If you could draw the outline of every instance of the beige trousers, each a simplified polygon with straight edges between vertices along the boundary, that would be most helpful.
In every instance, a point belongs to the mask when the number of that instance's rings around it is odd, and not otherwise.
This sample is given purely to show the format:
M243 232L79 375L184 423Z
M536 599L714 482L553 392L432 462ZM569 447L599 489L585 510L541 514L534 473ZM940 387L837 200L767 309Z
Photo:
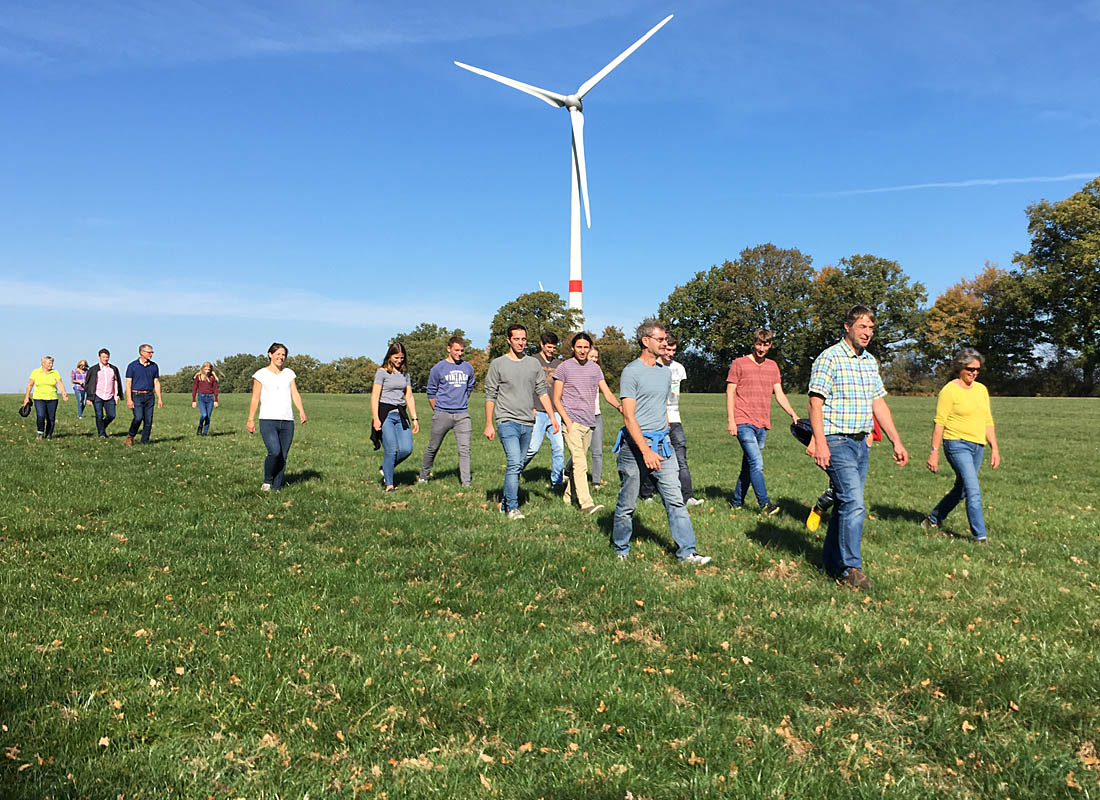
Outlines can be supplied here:
M592 442L592 428L575 422L571 425L571 430L564 433L564 441L569 450L572 460L572 474L565 474L565 487L563 499L566 504L571 504L574 497L581 508L589 508L594 505L587 481L588 465L587 454Z

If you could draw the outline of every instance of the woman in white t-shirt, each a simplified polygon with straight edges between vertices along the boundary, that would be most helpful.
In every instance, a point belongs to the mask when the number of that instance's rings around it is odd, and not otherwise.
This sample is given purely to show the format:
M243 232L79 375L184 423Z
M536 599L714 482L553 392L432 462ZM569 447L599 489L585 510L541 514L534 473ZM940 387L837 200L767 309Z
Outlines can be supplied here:
M246 427L249 433L254 433L256 412L259 408L259 422L261 435L268 452L264 465L264 480L261 491L279 491L283 484L287 457L294 435L293 404L298 410L300 421L304 424L307 420L295 380L296 376L293 370L282 368L289 353L286 346L276 342L268 349L269 365L253 373L253 386Z

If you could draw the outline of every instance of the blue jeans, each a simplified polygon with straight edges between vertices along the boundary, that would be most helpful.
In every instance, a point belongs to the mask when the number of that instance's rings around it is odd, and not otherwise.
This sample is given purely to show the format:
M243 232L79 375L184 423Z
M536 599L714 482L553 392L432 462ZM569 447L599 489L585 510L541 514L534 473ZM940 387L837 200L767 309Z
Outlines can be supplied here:
M214 401L214 395L209 393L205 394L196 394L196 400L200 416L199 421L199 432L203 435L207 434L209 430Z
M737 429L737 438L743 451L741 468L732 499L733 505L740 507L745 500L750 483L760 506L763 507L769 503L763 472L763 459L761 451L764 449L767 435L767 429L749 424L738 424Z
M550 480L553 485L557 486L562 485L565 461L564 450L564 441L561 429L561 420L559 415L555 414L559 425L558 433L553 432L551 418L543 411L537 411L529 445L522 466L526 467L538 452L541 446L544 436L548 436L550 440L552 453L551 473Z
M83 413L87 400L87 395L84 387L80 387L73 385L73 392L76 403L78 414L78 418L82 418Z
M271 485L272 490L278 491L283 486L287 456L293 440L294 430L294 422L290 420L281 420L259 419L259 425L260 433L268 452L264 462L264 483Z
M673 422L669 424L669 439L677 459L679 473L678 474L682 497L686 501L694 497L691 475L687 463L687 456L686 437L681 423ZM642 479L639 495L643 500L653 496L655 489L653 481L649 479Z
M619 554L627 554L632 533L633 516L637 503L643 469L655 484L664 504L672 537L677 547L676 554L679 559L696 552L696 542L689 515L686 509L679 482L679 468L675 453L663 459L660 470L647 470L642 455L633 442L624 440L618 454L618 469L621 481L613 522L611 541L613 549Z
M106 438L106 428L115 419L116 411L116 402L113 398L105 400L97 396L93 395L92 400L98 437Z
M403 426L399 410L390 411L382 423L383 461L382 468L386 487L394 485L394 473L396 466L409 457L413 449L413 441L411 429Z
M533 430L531 425L526 425L513 421L504 421L497 424L497 436L504 448L506 459L506 466L503 489L504 511L510 511L518 508L519 475L524 465L524 457L527 452L532 436Z
M130 425L128 435L132 438L141 427L141 443L146 445L149 441L155 404L155 395L151 392L147 393L132 393L131 397L134 404L133 413L133 420Z
M944 453L956 475L955 485L928 515L929 520L935 524L940 525L961 499L965 499L966 508L971 534L976 539L986 539L986 533L978 475L983 460L984 446L964 440L945 440L943 442Z
M865 445L865 434L851 435L826 435L826 442L830 451L830 465L826 468L836 499L835 509L829 520L823 551L823 567L828 574L836 578L843 577L849 568L862 568L861 551L861 541L865 514L864 491L868 465L869 448Z
M34 399L33 403L36 415L36 422L37 432L47 438L51 438L54 429L58 402L56 399L52 400L46 400Z

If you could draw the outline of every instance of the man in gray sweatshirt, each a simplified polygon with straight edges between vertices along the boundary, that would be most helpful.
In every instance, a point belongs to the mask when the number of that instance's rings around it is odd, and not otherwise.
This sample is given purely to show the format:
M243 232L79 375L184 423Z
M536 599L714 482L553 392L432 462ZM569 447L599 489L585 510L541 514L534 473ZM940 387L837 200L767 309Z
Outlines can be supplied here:
M512 325L507 330L508 351L491 362L485 382L486 408L486 425L484 434L490 441L498 436L506 454L506 466L503 490L504 499L499 508L507 513L509 519L523 519L524 515L518 509L519 476L530 441L534 425L534 417L531 408L531 397L537 396L541 405L552 422L553 433L558 434L559 426L551 408L544 372L538 360L525 355L527 331L523 325ZM493 425L494 413L497 425L495 431Z
M431 435L423 456L419 482L426 483L429 479L436 455L448 431L454 429L459 459L459 472L461 485L468 488L471 484L470 451L472 425L468 410L468 399L474 387L475 377L473 367L462 359L466 342L460 337L452 335L447 346L447 356L435 365L430 372L426 389L429 404L433 408Z

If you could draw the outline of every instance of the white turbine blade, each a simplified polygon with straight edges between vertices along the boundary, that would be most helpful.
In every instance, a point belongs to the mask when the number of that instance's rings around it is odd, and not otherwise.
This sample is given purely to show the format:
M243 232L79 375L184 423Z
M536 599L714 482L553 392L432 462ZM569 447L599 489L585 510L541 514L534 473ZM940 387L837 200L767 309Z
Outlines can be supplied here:
M601 70L581 85L576 94L581 99L600 81L668 22L675 16L671 13Z
M583 115L581 111L575 108L569 108L572 125L573 156L577 167L578 178L584 207L587 226L591 227L590 211L583 140Z
M563 107L566 99L563 95L511 79L455 60L457 66L501 83L536 97L554 107Z

